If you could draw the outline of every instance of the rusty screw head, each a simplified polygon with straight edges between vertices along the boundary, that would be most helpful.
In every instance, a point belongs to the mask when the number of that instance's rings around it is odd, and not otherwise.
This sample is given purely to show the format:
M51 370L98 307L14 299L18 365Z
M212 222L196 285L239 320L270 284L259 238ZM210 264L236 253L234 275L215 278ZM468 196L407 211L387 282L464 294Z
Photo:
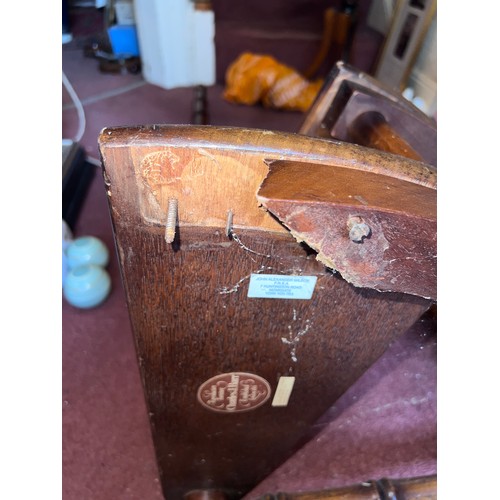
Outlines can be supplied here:
M371 233L371 228L364 221L361 217L357 216L351 216L348 220L347 225L349 232L349 236L352 241L358 243L362 243L364 238L368 237Z

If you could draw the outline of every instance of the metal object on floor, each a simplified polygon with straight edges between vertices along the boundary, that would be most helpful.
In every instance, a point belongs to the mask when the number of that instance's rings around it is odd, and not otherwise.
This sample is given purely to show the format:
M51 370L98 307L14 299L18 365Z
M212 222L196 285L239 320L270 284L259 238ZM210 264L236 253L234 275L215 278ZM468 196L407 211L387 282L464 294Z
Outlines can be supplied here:
M131 55L117 55L108 51L106 46L102 47L96 40L84 48L84 53L86 57L91 57L97 59L99 63L99 70L104 73L126 73L137 74L141 72L141 60L139 56Z
M96 168L93 164L87 162L85 152L79 143L69 140L62 140L62 217L73 231L77 221L82 205L91 182L95 174Z
M209 125L209 117L207 95L207 90L206 86L199 85L194 87L194 94L192 108L192 116L191 123L194 125Z

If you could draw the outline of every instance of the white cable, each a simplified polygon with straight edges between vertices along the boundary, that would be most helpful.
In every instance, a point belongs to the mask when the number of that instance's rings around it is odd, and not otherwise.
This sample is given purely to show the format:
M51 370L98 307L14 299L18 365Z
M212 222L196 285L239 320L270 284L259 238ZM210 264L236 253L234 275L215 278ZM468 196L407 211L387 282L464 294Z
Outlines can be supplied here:
M87 162L97 167L101 168L101 161L96 158L89 156L87 156L86 159Z
M77 110L79 122L79 128L77 133L74 138L74 142L79 142L83 136L86 126L86 122L84 109L82 104L71 84L63 70L62 75L62 81L71 98L74 103Z

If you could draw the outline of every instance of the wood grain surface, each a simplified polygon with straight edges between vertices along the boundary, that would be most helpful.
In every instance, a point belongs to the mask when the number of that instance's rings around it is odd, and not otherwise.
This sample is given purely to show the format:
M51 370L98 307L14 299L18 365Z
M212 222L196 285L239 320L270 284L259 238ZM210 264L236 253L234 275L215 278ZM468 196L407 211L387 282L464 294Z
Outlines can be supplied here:
M308 113L300 129L300 133L315 137L327 137L369 147L423 161L433 166L437 166L437 126L436 121L417 108L398 91L386 85L367 74L343 62L339 61L329 74ZM374 114L383 116L383 122L373 120Z
M105 182L116 243L165 498L240 498L321 429L314 423L388 347L390 342L406 331L432 303L427 300L402 293L385 293L353 286L319 262L311 249L299 244L284 226L259 205L255 194L269 170L266 159L297 159L362 171L375 172L427 186L435 185L435 171L419 162L398 162L386 155L297 135L212 127L149 127L104 129L99 140ZM271 274L283 277L314 277L317 281L311 299L250 298L247 293L251 277ZM244 411L230 411L241 372L266 382L271 390L264 403ZM222 392L227 411L213 411L199 399L199 390L213 377L230 377ZM180 201L175 241L167 245L164 226L168 201L172 196ZM294 376L295 382L287 406L275 407L271 403L281 376ZM226 236L227 211L234 210L233 238ZM220 387L215 382L210 386L216 399Z
M316 139L296 134L280 133L272 131L203 126L145 126L107 129L102 132L99 139L104 162L118 161L124 164L123 168L136 178L136 182L126 182L133 185L140 207L140 218L154 224L165 224L168 202L170 196L179 200L179 225L211 225L225 227L228 211L233 210L235 226L262 228L282 232L287 230L264 210L260 208L255 196L256 191L268 172L265 160L297 160L336 166L382 174L428 187L435 188L437 180L435 169L423 163L385 154L371 149L334 141ZM120 183L112 188L130 189ZM224 179L224 182L214 182L214 179Z
M384 175L331 166L279 160L269 163L270 172L260 188L257 197L259 202L288 227L299 242L304 242L318 253L318 259L330 268L339 271L343 278L357 286L373 288L382 291L395 291L437 299L437 247L436 190ZM350 237L350 225L363 222L369 229L369 234L360 241L352 241Z
M349 134L350 142L395 154L420 161L424 161L424 157L415 151L413 147L405 140L401 136L398 130L389 124L385 117L379 111L367 111L359 115L349 126Z

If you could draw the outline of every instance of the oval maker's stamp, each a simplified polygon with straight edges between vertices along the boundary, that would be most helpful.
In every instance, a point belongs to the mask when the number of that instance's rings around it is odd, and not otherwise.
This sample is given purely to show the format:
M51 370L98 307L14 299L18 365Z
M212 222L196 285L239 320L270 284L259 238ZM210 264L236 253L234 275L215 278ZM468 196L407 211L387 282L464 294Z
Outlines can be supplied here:
M213 411L227 413L237 413L252 410L262 405L270 398L271 392L271 388L268 382L263 378L257 375L245 372L232 372L218 375L211 378L205 382L199 387L197 395L198 400L204 407Z

